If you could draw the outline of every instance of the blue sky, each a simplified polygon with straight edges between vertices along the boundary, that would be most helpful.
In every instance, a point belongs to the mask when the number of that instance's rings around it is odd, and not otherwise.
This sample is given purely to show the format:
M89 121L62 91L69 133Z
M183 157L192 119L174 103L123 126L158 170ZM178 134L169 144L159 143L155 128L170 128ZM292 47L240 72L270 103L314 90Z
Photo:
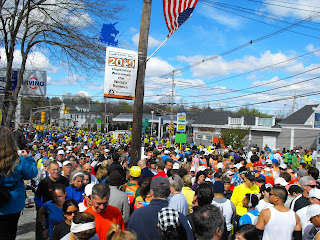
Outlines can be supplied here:
M316 77L320 76L320 51L310 53L320 48L320 13L320 0L221 0L217 1L199 0L193 15L166 43L148 62L145 86L145 102L168 103L171 92L171 77L159 78L176 69L182 69L217 55L212 61L206 61L182 72L176 71L175 76L174 102L187 105L208 106L215 108L224 108L233 110L237 107L249 105L260 109L264 112L273 113L278 115L287 114L291 111L293 99L256 105L256 103L278 99L292 97L296 91L296 95L313 94L320 89L320 80ZM47 90L47 96L60 96L66 93L81 93L92 96L94 100L103 100L103 74L99 73L88 86L86 77L69 72L61 66L54 66L47 57L38 53L34 60L48 71L49 84ZM128 7L121 15L117 25L119 47L137 51L142 7L143 0L129 0L124 4ZM162 1L158 0L153 0L151 18L148 55L151 55L161 42L165 40L168 33L163 14ZM307 104L319 103L319 94L296 99L295 110ZM256 40L308 18L312 16L315 18L281 33L257 42ZM252 41L252 44L231 53L220 56L222 54ZM308 54L302 58L298 56Z

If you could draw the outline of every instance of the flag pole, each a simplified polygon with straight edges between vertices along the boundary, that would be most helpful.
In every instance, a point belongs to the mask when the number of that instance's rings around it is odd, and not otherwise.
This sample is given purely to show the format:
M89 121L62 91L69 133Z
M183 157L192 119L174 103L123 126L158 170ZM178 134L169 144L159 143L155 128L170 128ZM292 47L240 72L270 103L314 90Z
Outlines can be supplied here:
M190 19L193 15L192 13L183 23L179 28L168 37L163 41L160 45L147 59L147 61L150 60L153 55L160 49L171 36L176 32L177 32L177 30L181 28L186 21Z

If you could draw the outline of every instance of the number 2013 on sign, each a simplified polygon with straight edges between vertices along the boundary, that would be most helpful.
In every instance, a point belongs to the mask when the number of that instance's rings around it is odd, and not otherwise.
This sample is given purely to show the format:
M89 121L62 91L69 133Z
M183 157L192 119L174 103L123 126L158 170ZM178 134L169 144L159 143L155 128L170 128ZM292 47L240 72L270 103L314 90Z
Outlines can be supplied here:
M131 68L135 68L135 60L128 59L122 58L109 58L109 66L124 67Z

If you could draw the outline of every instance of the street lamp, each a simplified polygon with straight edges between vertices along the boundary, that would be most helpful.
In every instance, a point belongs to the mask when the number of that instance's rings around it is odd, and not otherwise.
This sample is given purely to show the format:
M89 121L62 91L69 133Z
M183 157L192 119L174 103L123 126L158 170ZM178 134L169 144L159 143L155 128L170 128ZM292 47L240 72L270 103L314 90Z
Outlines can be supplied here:
M151 136L153 136L153 117L154 111L151 111L152 116L151 129Z

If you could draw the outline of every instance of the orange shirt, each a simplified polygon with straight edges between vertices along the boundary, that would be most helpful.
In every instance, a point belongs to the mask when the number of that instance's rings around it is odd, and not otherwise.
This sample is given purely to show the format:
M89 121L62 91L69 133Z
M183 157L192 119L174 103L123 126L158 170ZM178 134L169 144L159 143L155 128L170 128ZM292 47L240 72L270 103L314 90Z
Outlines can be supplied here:
M106 210L103 214L99 214L93 211L92 207L88 208L85 212L92 213L95 217L95 226L97 234L100 240L106 240L106 236L112 224L117 224L121 227L123 231L125 230L124 223L121 212L120 211L117 207L115 207L108 205Z

